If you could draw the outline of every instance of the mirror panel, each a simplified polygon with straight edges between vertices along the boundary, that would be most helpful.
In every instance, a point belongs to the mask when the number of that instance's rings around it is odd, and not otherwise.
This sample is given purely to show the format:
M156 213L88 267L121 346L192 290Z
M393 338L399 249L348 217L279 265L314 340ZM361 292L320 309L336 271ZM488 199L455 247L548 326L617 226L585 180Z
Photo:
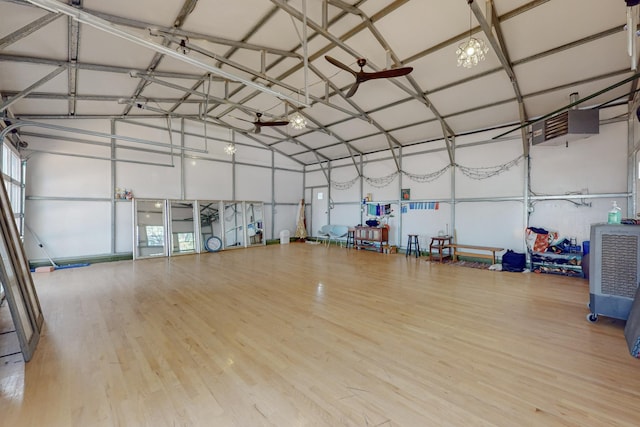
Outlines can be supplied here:
M24 356L25 350L25 345L28 349L28 344L34 336L34 330L25 299L18 281L6 242L3 236L0 236L0 256L1 260L0 271L0 279L5 290L5 295L10 301L10 307L15 327L20 339L22 350ZM30 360L28 359L25 354L25 360Z
M220 213L220 201L208 201L202 200L198 202L198 209L200 229L200 242L201 252L215 252L222 249L222 243L223 231Z
M248 245L252 246L255 245L266 245L264 237L264 228L263 202L245 202L245 218L247 222L247 231Z
M223 216L225 236L223 243L224 243L224 248L245 247L245 232L243 216L244 212L243 207L243 202L224 202Z
M196 253L196 234L194 216L194 209L195 203L192 201L170 201L171 233L171 255L188 254Z
M0 190L0 279L9 307L24 360L29 361L35 351L38 342L43 321L43 317L17 226L5 185Z
M134 245L136 249L136 258L144 258L162 256L167 256L166 241L165 212L166 204L164 200L136 200L135 204L136 232Z
M14 258L13 259L16 276L22 284L22 288L28 301L27 307L29 308L37 330L39 332L44 321L44 317L40 305L32 278L29 264L24 249L16 220L8 199L5 199L6 194L0 193L2 200L2 220L5 238L7 241L6 247L10 248Z

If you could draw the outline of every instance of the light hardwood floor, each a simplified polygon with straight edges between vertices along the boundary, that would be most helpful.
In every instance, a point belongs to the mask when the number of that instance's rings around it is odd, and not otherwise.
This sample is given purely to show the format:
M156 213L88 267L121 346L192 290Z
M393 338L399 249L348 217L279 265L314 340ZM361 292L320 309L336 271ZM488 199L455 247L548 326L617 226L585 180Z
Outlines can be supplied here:
M586 322L587 280L548 275L505 273L436 264L420 259L299 243L209 254L101 264L34 275L45 317L45 328L34 358L29 364L0 360L0 424L4 426L243 426L640 426L640 361L630 357L623 334L623 322L602 318L596 325Z

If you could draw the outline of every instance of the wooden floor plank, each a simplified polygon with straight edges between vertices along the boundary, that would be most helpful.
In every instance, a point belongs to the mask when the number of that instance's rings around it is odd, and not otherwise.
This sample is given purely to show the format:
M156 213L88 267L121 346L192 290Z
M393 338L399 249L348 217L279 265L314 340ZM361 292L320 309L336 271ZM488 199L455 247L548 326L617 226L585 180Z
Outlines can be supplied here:
M296 243L181 257L99 264L34 276L45 317L44 330L32 361L18 368L0 364L0 413L4 424L14 426L299 426L636 426L640 424L640 361L630 357L623 334L624 323L602 317L597 324L587 323L588 282L582 279L558 276L499 272L452 266L404 256Z

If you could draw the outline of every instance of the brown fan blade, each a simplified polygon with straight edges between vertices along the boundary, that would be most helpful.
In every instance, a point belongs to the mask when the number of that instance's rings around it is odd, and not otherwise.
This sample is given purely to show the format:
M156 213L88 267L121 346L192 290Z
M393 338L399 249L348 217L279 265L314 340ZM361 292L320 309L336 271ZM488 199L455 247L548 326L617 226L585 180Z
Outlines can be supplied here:
M229 116L232 117L235 119L246 122L250 123L254 123L254 121L245 119L243 118L231 115Z
M360 81L365 81L374 79L398 77L406 75L413 71L413 67L404 67L400 68L390 69L376 72L360 72L357 76Z
M354 95L357 90L359 86L360 82L357 80L351 87L347 94L346 93L345 97L348 98Z
M343 63L329 56L325 56L325 59L332 64L350 73L355 76L357 75L357 72L351 69L350 67Z
M357 63L360 68L359 73L353 70L341 62L329 56L325 56L326 60L336 66L344 70L349 72L356 77L356 82L351 87L349 91L345 96L348 98L354 95L358 88L360 83L370 80L384 78L390 78L403 76L413 72L413 67L404 67L373 72L366 72L362 70L366 64L366 59L362 58L358 59Z
M261 116L262 118L263 114L259 112L256 113L257 120L253 122L256 128L256 133L259 133L261 127L266 126L284 126L289 124L289 121L261 121Z
M284 126L289 124L289 121L272 121L268 122L255 122L256 125L260 127L265 126Z

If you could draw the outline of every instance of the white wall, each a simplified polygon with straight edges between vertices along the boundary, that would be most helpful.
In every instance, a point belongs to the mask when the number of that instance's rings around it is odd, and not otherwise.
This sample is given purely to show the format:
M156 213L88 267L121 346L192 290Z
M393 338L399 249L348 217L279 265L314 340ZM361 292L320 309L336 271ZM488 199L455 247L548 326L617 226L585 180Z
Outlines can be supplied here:
M537 195L543 196L549 194L568 194L579 192L592 194L615 193L625 193L627 189L627 127L625 122L600 127L599 135L560 146L534 146L531 151L531 190ZM534 203L530 221L530 225L558 231L560 236L576 237L579 242L589 239L590 224L607 221L607 214L614 200L622 208L623 217L627 217L627 199L622 197L600 199L585 199L586 206L562 200L539 201Z
M130 201L113 201L112 178L116 186L132 190L135 197L144 198L186 200L250 200L264 202L266 238L277 238L281 229L295 230L297 204L303 195L303 166L237 135L238 149L234 159L222 151L230 137L229 132L208 128L205 142L202 125L186 121L184 139L180 132L182 121L171 121L172 134L156 127L168 126L166 121L137 119L135 124L116 121L115 131L117 135L148 140L156 145L124 141L117 141L116 158L128 161L111 162L110 138L34 128L35 132L50 135L54 138L29 137L29 149L33 150L27 162L25 220L53 258L77 258L133 252L133 211ZM111 121L89 120L57 120L56 125L110 134ZM30 232L25 232L25 243L28 259L43 261L46 257ZM183 143L185 147L207 152L185 151L183 156L179 148ZM174 143L173 157L165 146ZM275 178L277 190L271 185ZM77 142L76 138L90 141Z
M302 189L329 185L332 203L331 220L332 224L353 225L363 222L361 197L371 192L374 201L394 203L397 208L391 221L391 242L405 246L407 233L419 234L423 246L440 231L455 232L459 243L499 246L524 251L525 206L521 203L525 190L525 165L523 160L493 177L477 180L463 174L460 167L447 169L442 175L426 183L400 174L385 185L378 186L358 180L347 190L330 186L321 168L315 165L304 168L295 161L269 151L247 139L235 138L239 145L235 160L222 151L229 134L208 129L208 137L216 136L224 141L203 140L201 126L189 124L184 138L179 134L181 122L174 120L172 137L164 130L117 122L116 132L165 144L172 142L196 149L208 148L208 153L174 151L173 167L115 162L113 178L111 161L92 158L72 157L67 154L108 159L112 155L108 139L46 130L40 132L58 135L53 139L29 138L29 148L36 150L27 161L27 185L26 224L36 232L52 256L59 258L109 254L113 243L116 253L131 252L133 239L130 202L115 202L115 228L112 233L112 178L116 186L129 188L140 198L230 200L234 199L264 201L266 238L277 238L281 230L295 231L298 201L312 193ZM627 122L601 125L600 134L564 146L531 146L530 190L535 197L551 196L552 200L533 200L531 206L530 225L555 230L565 236L587 241L591 223L604 221L612 201L616 200L627 215ZM517 159L522 153L522 143L517 137L499 142L491 141L491 133L456 138L455 163L481 172ZM447 168L450 159L442 141L404 148L398 159L404 171L425 176ZM396 165L389 152L381 152L362 158L364 176L381 179L396 171ZM322 164L334 182L347 182L358 175L351 158ZM115 156L132 161L172 164L169 154L118 148ZM439 202L438 209L408 209L404 214L399 206L401 188L411 189L411 202ZM56 121L62 125L109 132L110 123L102 121ZM44 259L44 254L27 232L26 246L29 259ZM561 196L587 192L591 196L582 200L562 200ZM93 145L67 141L69 136L93 140ZM140 144L119 142L119 145L142 148ZM148 150L163 150L158 147L144 146ZM159 127L162 121L148 122Z
M521 252L525 250L524 235L527 208L523 202L525 191L526 168L521 138L517 137L495 141L491 141L492 133L487 132L458 138L455 142L455 162L458 167L448 169L440 176L428 182L421 182L403 174L381 188L363 182L363 194L372 193L374 201L400 201L400 188L410 189L411 202L439 202L438 209L426 209L424 205L414 205L415 209L397 212L392 220L392 241L406 247L407 233L418 234L423 248L427 246L431 237L442 231L454 233L460 243L503 247ZM627 217L627 200L624 196L627 191L627 122L600 125L600 134L558 146L532 146L530 153L530 188L534 196L551 196L552 200L535 200L531 202L530 225L558 231L561 236L574 237L580 242L589 239L590 224L604 221L614 199ZM402 169L408 173L427 176L448 167L449 157L443 141L403 148L401 160ZM351 225L359 223L360 180L351 189L342 190L331 187L331 199L338 202L332 212L331 223ZM388 152L366 156L363 173L366 178L381 178L395 172L395 163ZM350 160L330 169L332 181L340 183L347 182L357 174ZM306 187L326 185L326 180L317 167L309 167L306 176ZM462 169L470 168L475 172L486 172L516 161L493 176L482 179L467 176ZM592 195L582 200L563 200L562 196L572 195L577 192ZM453 197L456 201L455 205L450 204Z

